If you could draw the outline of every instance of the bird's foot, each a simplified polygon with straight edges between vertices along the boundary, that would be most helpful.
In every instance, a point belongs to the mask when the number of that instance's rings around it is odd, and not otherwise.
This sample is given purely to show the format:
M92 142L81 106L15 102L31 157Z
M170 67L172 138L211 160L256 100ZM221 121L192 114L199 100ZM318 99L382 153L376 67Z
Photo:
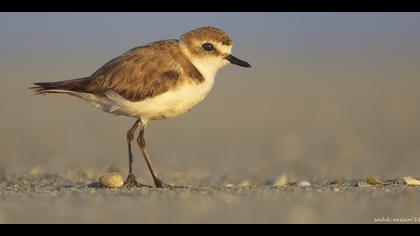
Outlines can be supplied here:
M179 186L166 184L164 183L159 179L155 179L154 182L156 187L158 188L175 189L180 189L187 188L189 187L183 186Z
M129 174L125 182L124 181L124 185L126 188L141 187L150 187L152 186L145 185L138 182L137 182L136 178L133 174Z

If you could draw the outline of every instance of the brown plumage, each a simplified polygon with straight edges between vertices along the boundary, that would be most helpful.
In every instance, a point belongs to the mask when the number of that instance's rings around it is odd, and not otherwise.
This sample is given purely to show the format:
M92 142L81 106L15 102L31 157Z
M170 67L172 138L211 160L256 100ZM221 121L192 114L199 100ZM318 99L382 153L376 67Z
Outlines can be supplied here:
M199 40L204 41L209 40L222 43L224 45L228 45L226 46L232 45L232 41L230 37L223 30L213 27L208 26L210 27L202 27L191 31L186 33L181 36L181 39L186 41Z
M96 95L105 96L105 92L112 90L127 100L135 102L159 95L166 92L170 89L174 89L179 85L183 83L190 82L201 83L204 79L200 73L187 59L181 52L178 41L176 40L164 40L151 43L141 47L134 48L108 62L95 72L89 77L55 82L47 82L35 83L31 89L40 94L49 93L57 93L57 90L61 90L86 93L90 93Z

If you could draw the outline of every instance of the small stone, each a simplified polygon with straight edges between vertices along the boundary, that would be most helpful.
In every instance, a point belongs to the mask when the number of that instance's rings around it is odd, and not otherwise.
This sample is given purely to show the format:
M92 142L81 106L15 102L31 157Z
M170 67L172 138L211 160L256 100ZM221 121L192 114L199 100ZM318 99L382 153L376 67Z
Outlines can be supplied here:
M370 187L372 186L367 183L362 181L361 181L357 183L357 187L365 188L366 187Z
M233 184L229 183L224 185L226 186L225 187L229 188L233 188L236 186Z
M241 182L237 185L240 187L247 187L251 186L251 182L247 180L245 180Z
M298 183L298 186L301 187L310 187L311 185L312 184L307 181L302 181Z
M334 185L341 185L345 184L345 180L341 179L336 179L338 180L334 180L330 182L329 183L329 184Z
M29 175L34 177L37 176L41 175L42 171L40 167L38 166L33 167L29 172Z
M124 181L122 176L118 173L110 173L106 175L99 178L99 183L100 181L101 186L112 188L118 188L123 186L124 185Z
M384 185L384 182L381 181L376 178L372 177L368 177L366 182L370 185Z
M289 180L288 176L285 174L284 174L278 178L273 182L273 186L278 187L284 186L288 184Z
M413 186L420 186L420 181L410 176L406 177L403 178L403 179L406 185Z

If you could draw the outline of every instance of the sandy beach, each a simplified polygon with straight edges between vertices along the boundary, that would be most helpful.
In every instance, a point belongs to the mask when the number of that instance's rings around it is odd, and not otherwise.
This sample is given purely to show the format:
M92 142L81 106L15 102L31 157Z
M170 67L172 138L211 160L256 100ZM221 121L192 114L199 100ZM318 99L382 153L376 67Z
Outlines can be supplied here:
M100 172L68 172L64 174L43 174L15 176L3 176L0 182L0 223L168 223L418 223L420 206L416 203L420 200L420 187L405 186L403 181L397 179L391 184L384 186L371 186L363 180L340 180L315 182L308 186L292 183L276 187L269 183L254 183L250 181L221 181L208 185L204 184L181 189L134 188L130 189L124 188L112 189L99 187L96 178Z

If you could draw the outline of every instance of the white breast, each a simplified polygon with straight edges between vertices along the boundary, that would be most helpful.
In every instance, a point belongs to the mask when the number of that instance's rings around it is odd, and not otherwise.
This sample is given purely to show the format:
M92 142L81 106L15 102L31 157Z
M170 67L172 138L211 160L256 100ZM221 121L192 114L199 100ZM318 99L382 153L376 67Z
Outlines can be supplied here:
M110 112L117 114L132 116L138 118L140 118L144 121L156 119L163 119L177 116L186 112L203 100L212 88L214 83L214 77L206 79L203 83L198 84L194 83L188 83L180 86L176 89L151 98L148 98L139 102L131 102L126 100L114 92L107 93L108 98L115 104L114 109L110 109Z

